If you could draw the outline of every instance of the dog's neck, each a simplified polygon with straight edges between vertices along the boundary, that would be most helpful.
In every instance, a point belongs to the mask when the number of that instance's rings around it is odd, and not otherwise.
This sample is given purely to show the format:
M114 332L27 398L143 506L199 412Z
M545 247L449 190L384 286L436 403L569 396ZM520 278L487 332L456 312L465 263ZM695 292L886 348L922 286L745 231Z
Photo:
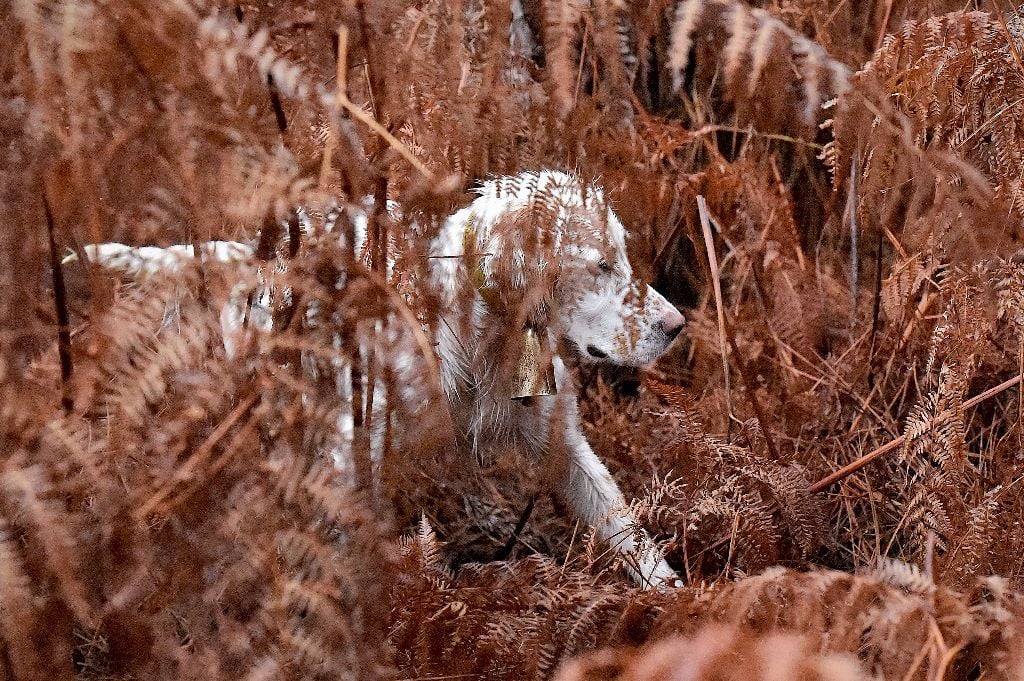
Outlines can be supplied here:
M548 171L488 182L481 189L479 199L448 217L432 247L432 276L441 298L438 345L445 390L454 401L467 391L491 395L509 393L509 382L522 358L523 341L532 331L538 338L541 364L547 363L558 353L557 342L564 332L556 315L560 307L553 299L562 267L556 254L564 237L557 225L570 220L574 210L596 215L604 208L603 196L597 188L583 190L580 182L568 174ZM549 219L552 229L546 234L542 227Z

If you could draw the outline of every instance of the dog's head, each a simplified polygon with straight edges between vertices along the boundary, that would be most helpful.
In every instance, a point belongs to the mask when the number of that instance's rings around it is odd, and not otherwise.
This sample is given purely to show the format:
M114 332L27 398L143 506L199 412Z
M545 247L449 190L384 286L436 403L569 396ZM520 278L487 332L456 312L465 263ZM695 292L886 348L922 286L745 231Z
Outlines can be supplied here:
M626 251L626 232L622 222L608 206L600 190L564 173L547 172L520 178L518 183L502 186L501 181L487 183L477 204L479 218L491 224L485 246L491 250L486 278L501 308L517 311L515 319L533 327L545 328L578 350L581 359L630 366L644 366L659 358L680 332L685 320L676 308L651 287L635 278Z
M592 233L566 245L562 261L562 272L556 287L556 295L561 301L556 327L560 327L562 337L579 349L581 357L594 361L604 361L627 366L645 366L660 357L683 329L684 316L656 290L635 278L625 249L625 231L620 221L611 210L605 210L603 214L584 217L581 221L584 229L593 229Z

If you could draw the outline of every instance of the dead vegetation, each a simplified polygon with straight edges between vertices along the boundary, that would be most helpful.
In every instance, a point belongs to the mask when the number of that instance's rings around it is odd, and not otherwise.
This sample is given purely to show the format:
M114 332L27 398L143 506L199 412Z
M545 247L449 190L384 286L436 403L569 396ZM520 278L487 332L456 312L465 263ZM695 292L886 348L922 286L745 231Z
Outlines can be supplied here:
M999 3L838 0L596 2L222 2L218 0L15 0L0 8L0 204L4 209L0 313L0 668L9 678L460 678L661 679L682 668L693 678L1010 679L1023 675L1024 513L1021 402L1016 386L966 408L968 398L1019 374L1024 366L1024 276L1018 252L1024 205L1022 20ZM641 592L549 491L551 474L514 450L483 462L453 452L441 399L424 375L425 410L354 414L353 467L331 465L343 390L360 390L361 379L332 370L339 360L362 360L385 390L399 389L386 335L437 323L436 301L423 286L425 243L479 178L541 167L569 168L601 182L630 231L635 269L687 312L687 339L645 376L609 371L581 374L588 435L687 584L673 592ZM251 242L276 288L274 331L265 344L225 356L218 317L229 284L212 263L124 285L84 266L60 265L68 251L93 242L166 245L222 238ZM808 491L815 481L903 435L903 446L819 493ZM366 253L354 253L347 208L375 196ZM395 439L379 472L369 464L369 429L383 418ZM434 437L405 443L398 435L412 421ZM704 197L713 244L705 244L697 198ZM304 324L314 307L331 325ZM400 262L391 281L383 268L389 256ZM361 338L377 351L354 359ZM385 198L401 204L401 216L384 211Z

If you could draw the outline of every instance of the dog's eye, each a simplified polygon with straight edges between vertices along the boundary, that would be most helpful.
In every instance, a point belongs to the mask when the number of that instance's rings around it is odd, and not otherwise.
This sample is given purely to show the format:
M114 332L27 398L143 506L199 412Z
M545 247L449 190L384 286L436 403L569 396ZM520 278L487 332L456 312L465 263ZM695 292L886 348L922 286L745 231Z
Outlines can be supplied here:
M609 273L613 270L611 266L605 259L601 259L597 265L599 270L604 273Z

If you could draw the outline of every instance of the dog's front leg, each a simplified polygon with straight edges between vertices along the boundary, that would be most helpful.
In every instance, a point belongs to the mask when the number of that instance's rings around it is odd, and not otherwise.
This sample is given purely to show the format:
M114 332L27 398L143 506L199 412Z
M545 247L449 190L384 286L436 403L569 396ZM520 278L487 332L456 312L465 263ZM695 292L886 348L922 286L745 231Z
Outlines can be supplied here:
M625 563L630 574L637 583L646 588L673 586L678 583L678 576L661 557L646 533L637 527L636 520L627 511L622 493L606 467L596 455L584 436L575 414L571 413L565 424L565 442L568 452L568 468L563 485L563 492L567 502L584 521L596 529L597 535L614 550L624 555Z

